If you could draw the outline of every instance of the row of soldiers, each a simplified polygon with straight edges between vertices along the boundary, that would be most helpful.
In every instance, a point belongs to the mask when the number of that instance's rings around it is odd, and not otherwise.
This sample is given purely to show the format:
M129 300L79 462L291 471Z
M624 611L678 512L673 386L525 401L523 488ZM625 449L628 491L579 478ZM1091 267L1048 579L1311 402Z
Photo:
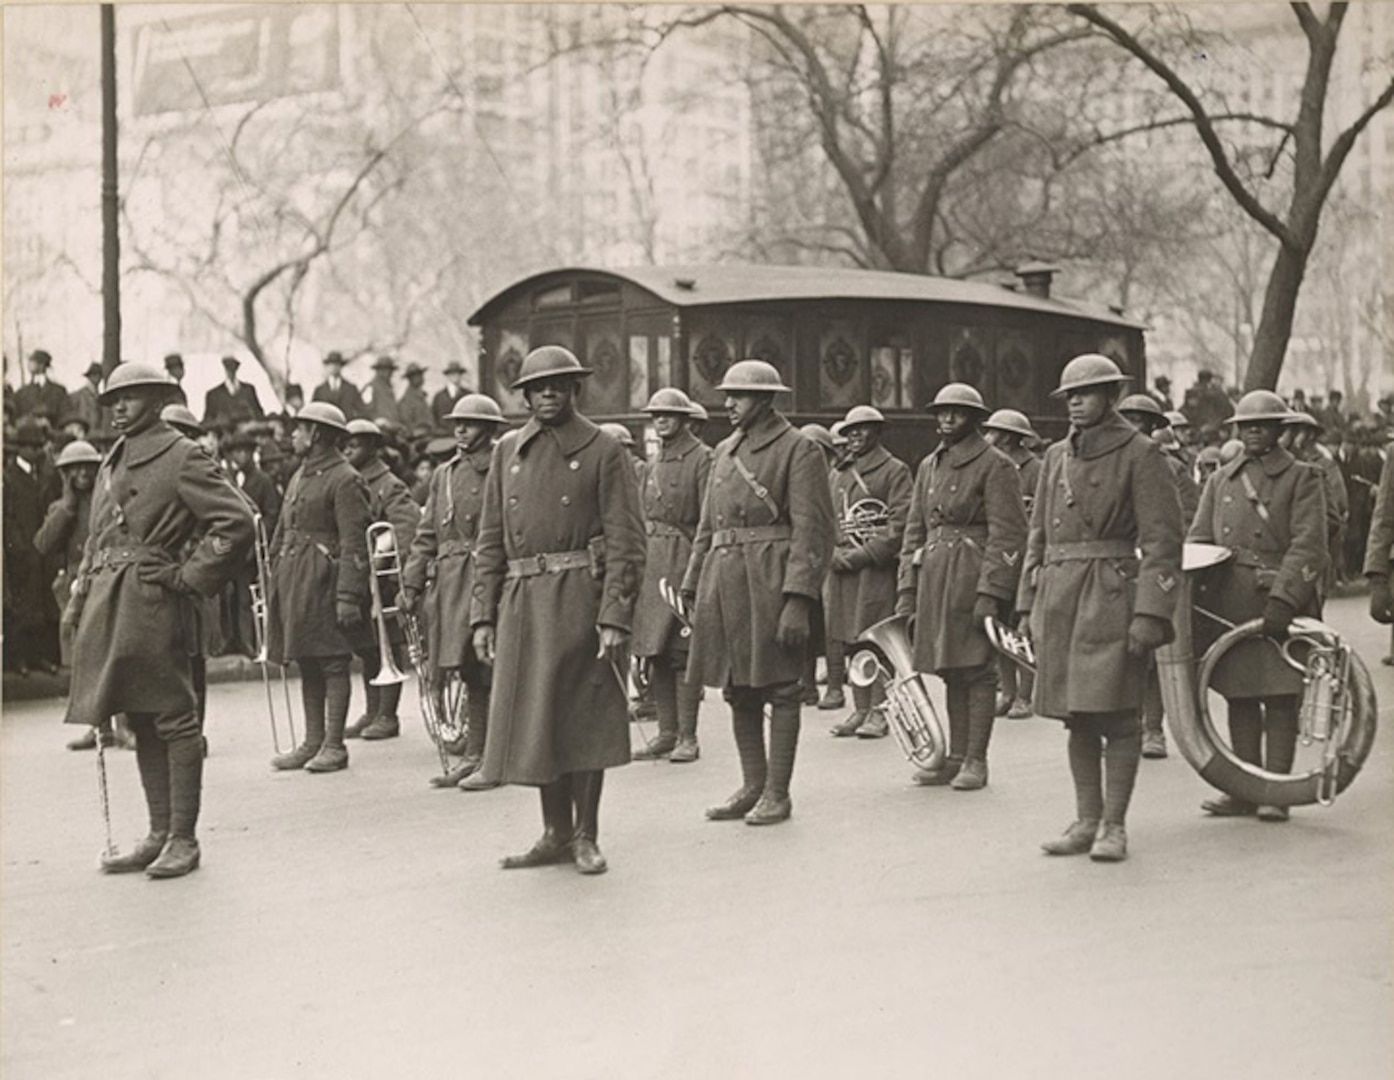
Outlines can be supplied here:
M1072 430L1047 450L1028 505L1027 460L1003 434L1027 438L1013 416L993 417L974 387L950 383L930 403L942 441L913 474L878 444L884 417L860 406L842 424L849 453L835 466L773 406L786 387L774 367L754 359L733 364L719 386L735 432L712 451L685 430L694 408L677 389L662 389L647 405L661 443L656 460L637 470L622 444L576 410L586 370L567 349L547 345L526 357L515 382L533 417L495 442L504 419L489 398L469 394L452 411L458 454L435 470L424 516L417 518L389 479L373 488L374 433L325 402L301 411L291 438L302 463L289 483L269 545L268 655L300 667L306 739L272 765L322 774L346 768L351 656L372 652L368 523L387 520L406 559L399 606L426 619L433 676L457 676L469 686L471 740L450 780L538 787L544 832L530 850L503 860L506 868L573 862L581 873L603 873L598 817L605 770L630 760L626 673L631 652L652 672L661 733L640 755L696 760L696 699L704 685L720 689L729 706L742 783L706 817L766 826L787 820L816 613L823 604L828 637L847 643L893 612L914 617L914 668L944 680L951 731L945 763L914 777L924 787L984 788L999 679L986 621L1015 619L1038 643L1033 710L1066 723L1078 818L1046 851L1117 862L1128 854L1124 823L1142 749L1142 704L1153 650L1171 638L1185 524L1180 466L1120 411L1124 374L1102 355L1076 357L1060 376ZM73 593L78 640L69 721L94 725L124 711L134 732L152 826L134 852L107 858L106 869L176 877L199 864L193 829L201 774L185 741L200 731L181 620L193 594L211 594L245 562L254 531L251 512L209 456L158 418L169 380L143 365L122 365L104 389L124 437L104 462L93 503L91 534ZM1323 480L1279 445L1290 412L1277 396L1258 391L1240 400L1233 418L1244 452L1206 479L1188 536L1230 547L1236 555L1199 585L1212 610L1237 623L1256 616L1280 640L1294 617L1317 610L1327 554ZM1297 723L1291 672L1227 657L1215 684L1229 699L1234 752L1276 771L1290 770ZM1286 810L1209 800L1209 813L1282 819ZM857 702L865 724L879 705L875 691Z

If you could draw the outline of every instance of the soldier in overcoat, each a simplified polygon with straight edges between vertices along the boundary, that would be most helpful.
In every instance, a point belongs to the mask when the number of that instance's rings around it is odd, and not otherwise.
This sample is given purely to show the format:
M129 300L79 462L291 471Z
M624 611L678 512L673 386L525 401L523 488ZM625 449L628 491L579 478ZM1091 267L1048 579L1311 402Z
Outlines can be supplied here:
M1203 572L1195 584L1196 605L1236 625L1261 616L1265 636L1246 639L1226 653L1213 670L1210 687L1227 698L1231 748L1239 759L1275 773L1290 773L1295 757L1302 676L1284 661L1279 649L1294 616L1319 614L1319 584L1327 563L1325 506L1319 473L1297 461L1278 443L1289 408L1271 391L1256 390L1239 399L1233 419L1245 451L1208 480L1187 539L1226 546L1234 553L1230 559ZM1226 795L1204 801L1203 808L1213 816L1258 816L1267 821L1286 821L1287 807L1255 806ZM1227 628L1212 619L1197 617L1194 648L1199 656Z
M1176 487L1159 446L1118 415L1116 406L1125 377L1111 359L1098 354L1084 354L1066 363L1056 395L1065 397L1071 426L1068 436L1047 450L1035 497L1017 606L1034 639L1038 662L1034 704L1036 714L1062 719L1069 730L1069 758L1075 790L1078 817L1062 836L1041 846L1051 855L1088 853L1097 861L1119 861L1127 855L1125 820L1140 759L1139 711L1149 654L1170 639L1181 561L1182 522Z
M129 854L103 856L106 872L144 871L154 877L180 877L200 865L196 826L201 800L203 752L188 646L192 597L213 595L231 576L253 545L253 518L208 453L160 420L160 408L172 386L163 372L144 364L128 363L114 369L101 398L113 407L114 426L122 434L98 471L87 543L73 596L74 668L66 722L92 727L123 711L136 739L136 755L149 815L149 833ZM197 533L202 539L190 549L185 543Z
M774 366L757 359L734 363L720 385L735 431L717 447L702 513L682 588L695 615L688 679L721 689L732 710L732 723L742 770L742 786L725 802L706 810L709 820L745 819L748 824L761 825L786 821L793 810L789 792L799 736L802 684L812 611L820 596L832 553L835 528L824 454L774 409L774 394L788 391ZM769 758L765 751L764 706L771 706Z
M1394 562L1394 463L1394 453L1385 458L1375 500L1362 570L1371 587L1369 606L1371 616L1375 621L1387 625L1394 623L1394 599L1390 587L1390 572Z
M980 790L988 781L987 754L994 721L997 674L994 652L983 628L986 618L1003 618L1015 597L1027 529L1018 470L1008 457L989 443L980 430L989 412L976 388L952 382L939 391L929 409L935 415L942 443L922 462L917 473L900 556L896 611L915 617L914 646L916 670L937 674L945 684L951 743L942 768L916 771L915 782L927 786L951 785L955 790Z
M836 711L845 707L846 660L842 643L829 637L826 631L826 597L829 581L825 577L824 590L813 610L810 637L802 680L801 704L827 711ZM799 433L822 449L827 467L830 492L839 456L830 431L821 424L811 423L800 426ZM820 656L825 659L827 688L820 699L818 691L817 663Z
M1018 410L998 408L983 424L984 437L997 449L1004 453L1017 468L1022 492L1024 512L1029 523L1035 491L1041 469L1041 459L1030 447L1040 441L1027 416ZM1033 716L1031 702L1034 685L1034 674L1006 656L998 656L997 661L999 684L995 714L1010 719L1025 719Z
M687 429L693 403L682 390L664 387L654 393L642 411L651 416L660 441L658 454L642 473L640 496L648 549L634 622L633 655L648 666L658 724L657 737L633 755L637 759L667 758L672 763L689 763L698 760L697 723L702 688L686 676L690 630L685 629L659 589L663 580L675 592L681 588L710 473L712 451Z
M574 859L578 871L592 875L607 869L598 845L598 816L605 769L627 763L630 757L627 702L628 641L646 553L631 457L620 444L575 410L582 378L590 372L563 346L543 346L527 354L513 387L522 390L533 415L523 427L504 436L494 448L478 540L470 617L476 654L495 668L482 773L491 781L540 787L545 833L529 852L503 860L504 868L530 867Z
M1328 564L1319 593L1319 601L1323 599L1337 579L1337 554L1342 550L1349 521L1350 503L1345 480L1332 452L1317 439L1324 432L1321 423L1308 412L1294 412L1284 422L1284 443L1295 459L1315 470L1321 478L1325 505Z
M46 563L53 564L36 549L34 537L43 521L47 507L61 490L61 482L51 469L43 424L34 417L23 417L12 431L6 433L3 484L4 590L5 661L24 675L33 667L53 672L59 657L59 611L47 586Z
M358 471L368 486L371 521L390 523L400 567L404 566L409 548L420 520L420 510L404 481L394 474L383 459L384 435L376 423L362 418L348 422L345 456L349 464ZM344 737L379 740L397 737L401 733L398 712L402 689L400 682L377 686L373 682L382 669L384 659L380 651L375 627L374 634L354 651L363 664L362 679L366 705L364 713L345 728ZM388 641L399 654L405 638L398 622L391 618L388 622ZM383 575L377 582L383 605L390 606L395 602L394 584ZM370 553L371 560L379 561L387 547L387 536L383 533L377 551Z
M291 445L302 461L289 482L276 528L270 542L271 580L268 587L268 654L283 664L295 661L301 670L305 733L302 745L272 759L273 767L280 770L337 771L348 766L348 753L342 742L351 698L350 667L352 654L370 641L368 563L365 531L372 518L367 482L348 463L339 449L348 429L342 412L327 403L312 402L297 415Z
M478 776L486 744L492 671L475 656L468 619L474 576L474 554L496 434L508 425L497 403L485 394L464 394L454 403L448 422L453 425L456 455L433 469L421 519L414 535L404 569L401 605L406 613L422 612L432 687L439 708L445 708L444 682L454 677L461 680L466 690L466 737L461 764L429 780L432 787L482 790L497 785Z
M831 472L831 492L837 525L836 539L824 592L826 637L841 643L844 656L864 630L895 613L897 564L911 500L912 478L911 469L880 444L885 415L868 405L853 406L842 422L842 433L848 438L848 453ZM880 681L870 686L853 686L854 711L830 731L836 737L882 738L890 732L882 705L886 697Z

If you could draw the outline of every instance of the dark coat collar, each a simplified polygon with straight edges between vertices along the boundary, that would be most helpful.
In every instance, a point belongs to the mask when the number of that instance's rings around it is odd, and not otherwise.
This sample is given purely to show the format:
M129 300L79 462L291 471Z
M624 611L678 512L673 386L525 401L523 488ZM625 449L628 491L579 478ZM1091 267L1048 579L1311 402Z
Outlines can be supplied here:
M383 475L389 473L390 470L385 462L380 458L376 458L360 472L365 481L371 484L382 478Z
M593 441L599 433L599 427L580 413L573 413L572 417L560 425L548 427L541 424L534 418L530 418L520 431L518 438L519 453L525 452L527 447L538 435L548 431L555 439L564 457L570 457Z
M865 475L872 474L894 458L884 446L878 445L862 456L849 459L841 466L845 468L855 467L860 474Z
M684 429L669 443L660 443L659 461L677 461L686 457L703 444L690 430Z
M989 449L990 445L980 431L976 431L955 444L942 444L932 453L937 461L942 461L951 467L960 468L975 460Z
M122 436L112 450L113 459L119 450L122 459L127 468L142 465L158 457L175 445L183 438L181 434L162 421L157 422L138 434Z
M338 465L348 465L340 450L321 443L313 446L301 465L301 471L307 475L316 475L324 472Z
M788 431L792 430L792 424L781 414L771 409L757 424L743 431L743 441L754 451L760 451Z
M1234 460L1222 467L1221 471L1227 480L1238 475L1246 463L1255 461L1269 478L1274 478L1280 475L1293 465L1296 460L1290 452L1280 446L1257 459L1243 453Z
M1113 412L1097 425L1087 428L1072 428L1066 443L1075 455L1085 460L1093 460L1118 450L1135 438L1145 437L1118 413Z

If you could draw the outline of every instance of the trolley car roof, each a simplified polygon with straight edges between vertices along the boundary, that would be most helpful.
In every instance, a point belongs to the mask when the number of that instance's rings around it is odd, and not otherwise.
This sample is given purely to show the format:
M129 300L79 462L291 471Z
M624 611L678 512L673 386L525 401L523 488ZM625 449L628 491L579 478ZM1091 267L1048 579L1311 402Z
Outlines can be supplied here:
M1054 296L1046 298L996 284L923 275L845 268L725 264L721 265L655 266L608 270L589 267L558 268L524 278L498 292L469 317L470 325L481 325L499 308L520 294L581 277L627 282L651 293L672 306L682 308L778 301L841 300L905 301L973 305L1082 318L1145 331L1147 325L1125 317L1107 305Z

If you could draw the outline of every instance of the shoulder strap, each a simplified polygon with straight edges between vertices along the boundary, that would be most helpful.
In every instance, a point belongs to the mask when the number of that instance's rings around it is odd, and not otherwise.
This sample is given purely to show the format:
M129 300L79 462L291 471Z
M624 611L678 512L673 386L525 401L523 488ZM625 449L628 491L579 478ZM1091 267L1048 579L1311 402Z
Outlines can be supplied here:
M743 432L738 431L730 451L732 462L740 475L755 495L769 510L773 519L777 521L779 516L779 507L770 495L768 488L761 484L751 471L739 457L737 452Z

